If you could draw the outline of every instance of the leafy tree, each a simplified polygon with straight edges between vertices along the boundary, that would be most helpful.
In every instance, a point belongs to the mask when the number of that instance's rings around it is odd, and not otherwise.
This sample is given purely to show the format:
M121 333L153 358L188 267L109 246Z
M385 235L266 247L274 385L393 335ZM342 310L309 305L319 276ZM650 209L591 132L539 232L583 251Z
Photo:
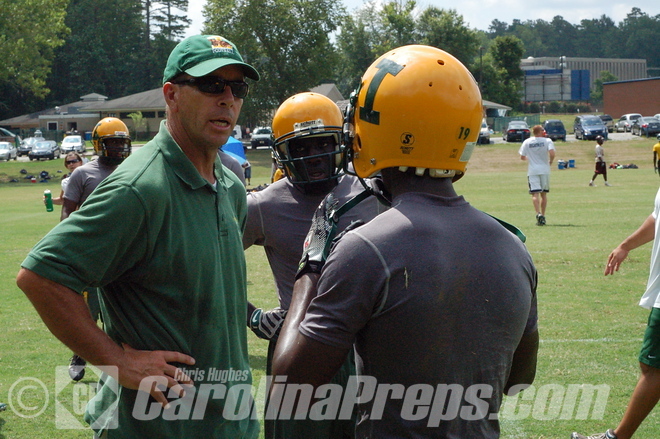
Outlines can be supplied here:
M192 21L186 15L182 15L177 12L185 14L188 9L188 0L163 0L158 2L154 2L150 0L143 0L153 9L147 10L145 7L145 14L149 14L150 18L147 22L156 29L149 28L149 35L160 35L171 41L183 38L186 30Z
M445 10L434 7L429 7L422 12L419 18L417 26L417 32L420 36L419 41L421 44L425 44L440 48L451 54L461 61L463 64L468 65L479 51L479 38L476 31L469 29L464 22L463 17L454 10Z
M262 80L251 85L250 95L244 102L241 119L244 125L251 126L270 122L271 113L283 100L296 93L303 92L325 81L333 81L339 57L330 40L330 36L336 29L345 10L336 2L329 0L209 0L204 10L205 22L205 32L222 35L236 43L244 58L260 72Z
M53 92L48 99L51 105L55 105L77 101L80 96L94 92L115 98L153 88L153 83L145 72L149 58L144 56L141 45L143 30L140 0L71 0L67 12L66 23L72 30L64 45L58 51L48 83Z
M652 17L642 11L638 8L633 8L631 11L619 26L623 44L623 50L622 57L629 58L642 58L646 59L649 66L660 67L660 48L658 48L658 35L660 35L660 14Z
M512 36L496 37L493 43L490 50L493 58L493 62L497 68L503 69L506 73L505 80L521 80L523 77L523 72L520 67L520 61L524 52L524 47L522 42L519 38Z
M615 24L609 17L602 15L600 18L588 20L586 19L582 20L577 28L577 43L575 46L575 52L570 56L581 57L593 57L614 58L618 56L619 50L618 44L611 44L619 40L619 31Z
M507 33L508 29L508 24L497 19L493 19L488 29L488 30L493 39L499 36L503 36Z
M381 31L379 39L374 48L379 55L401 46L416 43L415 26L416 21L413 13L416 7L416 0L391 0L387 3L385 3L379 13L381 25Z
M594 84L594 88L590 96L591 101L595 103L602 103L603 99L603 83L608 82L616 81L619 79L609 71L602 71L599 78L595 79Z
M489 51L489 61L492 57L492 70L489 71L490 78L488 84L488 99L513 107L519 105L522 94L522 80L524 74L520 67L520 61L524 52L524 47L522 41L516 37L512 36L496 37Z
M12 116L25 109L26 102L40 102L49 92L46 81L57 48L63 44L68 31L64 21L68 0L0 0L0 60L0 118Z
M134 135L134 140L138 141L138 134L141 129L147 127L147 120L143 116L142 111L139 111L128 114L131 119L133 123Z
M374 10L373 5L355 12L356 17L346 16L341 26L341 30L337 37L337 44L341 60L338 67L338 79L337 86L344 97L349 97L350 93L358 87L361 76L377 57L374 47L374 37L375 33L372 25L376 22L373 18Z

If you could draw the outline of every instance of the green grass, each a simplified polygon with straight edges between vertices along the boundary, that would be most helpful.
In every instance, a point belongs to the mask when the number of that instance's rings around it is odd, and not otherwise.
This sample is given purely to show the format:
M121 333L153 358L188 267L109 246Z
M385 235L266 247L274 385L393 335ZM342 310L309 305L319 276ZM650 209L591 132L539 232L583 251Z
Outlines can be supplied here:
M651 141L637 138L627 142L609 142L605 145L608 162L636 163L640 169L609 170L610 187L604 187L599 176L596 188L586 186L593 172L593 142L557 143L557 158L576 160L576 168L563 170L553 169L546 226L537 228L526 181L526 164L518 159L516 144L478 146L466 175L455 186L473 206L520 227L527 236L527 245L539 271L538 291L541 343L535 388L542 392L555 388L554 393L527 401L519 399L512 416L503 416L502 439L566 438L575 430L591 434L614 426L623 414L638 375L637 356L648 312L636 305L644 290L649 269L650 244L632 252L619 273L607 278L603 276L604 265L610 251L641 224L651 211L660 180L651 167ZM0 268L0 402L8 402L10 389L15 383L14 393L29 377L43 382L50 393L45 411L34 419L19 417L10 409L0 415L0 438L90 438L86 430L57 430L55 423L55 367L67 365L71 352L49 333L26 298L15 285L15 276L20 264L32 245L59 221L58 211L47 213L41 200L44 188L59 191L59 180L55 178L48 183L0 183L0 253L3 259ZM610 389L602 419L577 419L575 412L563 417L549 405L550 400L561 401L561 390L570 385L595 385L606 384ZM259 306L270 307L276 304L273 280L263 250L257 247L247 250L249 298ZM0 182L19 176L22 167L35 174L44 169L54 174L63 166L61 161L0 163ZM270 182L270 153L266 150L250 151L247 156L253 166L252 186ZM257 384L264 373L267 343L248 333L250 359ZM660 438L660 415L655 411L648 417L635 437ZM74 407L79 397L67 390L58 396L66 407ZM24 404L37 406L41 400L38 391L23 392ZM532 414L523 416L527 406Z

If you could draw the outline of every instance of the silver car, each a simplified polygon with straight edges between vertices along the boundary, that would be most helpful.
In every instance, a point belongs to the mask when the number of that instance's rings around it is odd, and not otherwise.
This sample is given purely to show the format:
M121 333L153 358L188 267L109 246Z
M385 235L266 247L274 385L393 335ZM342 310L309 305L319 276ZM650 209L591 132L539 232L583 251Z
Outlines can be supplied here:
M8 142L0 142L0 160L4 160L9 161L10 159L17 160L17 149L12 143Z
M616 132L630 132L633 124L636 119L637 119L643 116L638 113L631 113L622 115L620 119L616 123L614 127Z
M74 152L83 153L86 151L85 143L81 135L70 135L65 137L62 141L60 146L62 153Z

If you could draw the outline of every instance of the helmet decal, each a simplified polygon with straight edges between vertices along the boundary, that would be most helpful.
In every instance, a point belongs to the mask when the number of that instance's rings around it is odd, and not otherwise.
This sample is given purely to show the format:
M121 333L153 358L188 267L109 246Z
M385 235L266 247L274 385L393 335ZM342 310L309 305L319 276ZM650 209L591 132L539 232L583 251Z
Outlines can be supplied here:
M364 107L360 107L359 117L364 121L378 125L380 122L380 113L373 109L375 97L379 87L386 75L389 74L395 76L406 67L388 59L382 59L375 67L378 71L371 81L367 90Z

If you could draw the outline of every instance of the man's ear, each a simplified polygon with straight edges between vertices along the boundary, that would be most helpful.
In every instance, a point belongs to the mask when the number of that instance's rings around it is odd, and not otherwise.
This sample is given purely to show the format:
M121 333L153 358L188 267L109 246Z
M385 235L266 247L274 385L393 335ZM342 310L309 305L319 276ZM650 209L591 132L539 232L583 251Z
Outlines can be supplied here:
M167 107L169 107L172 111L176 111L176 107L177 99L179 91L179 87L177 87L173 84L167 81L163 86L163 93L166 103Z

